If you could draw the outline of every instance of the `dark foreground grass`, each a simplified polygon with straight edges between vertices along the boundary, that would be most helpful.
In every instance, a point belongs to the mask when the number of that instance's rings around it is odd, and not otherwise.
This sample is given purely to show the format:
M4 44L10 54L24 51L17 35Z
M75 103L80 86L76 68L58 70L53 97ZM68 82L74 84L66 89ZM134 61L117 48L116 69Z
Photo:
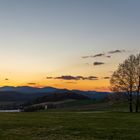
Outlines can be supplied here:
M132 140L136 140L136 139L140 140L140 114L131 113L99 112L37 112L35 113L0 113L0 140L97 140L104 139L111 140L124 140L122 139L127 140L125 139Z

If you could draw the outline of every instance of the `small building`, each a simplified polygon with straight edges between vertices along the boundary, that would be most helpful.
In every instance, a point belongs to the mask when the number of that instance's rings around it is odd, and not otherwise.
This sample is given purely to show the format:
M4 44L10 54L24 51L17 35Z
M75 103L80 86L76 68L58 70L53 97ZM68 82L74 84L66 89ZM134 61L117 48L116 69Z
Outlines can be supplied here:
M45 110L49 109L48 108L48 105L46 103L45 105Z

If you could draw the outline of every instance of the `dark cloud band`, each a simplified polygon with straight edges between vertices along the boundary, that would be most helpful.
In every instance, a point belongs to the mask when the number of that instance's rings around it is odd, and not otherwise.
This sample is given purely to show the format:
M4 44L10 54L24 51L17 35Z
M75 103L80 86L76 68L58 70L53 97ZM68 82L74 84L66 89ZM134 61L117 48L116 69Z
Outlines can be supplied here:
M98 80L98 77L94 76L85 77L83 76L77 76L65 75L66 76L54 77L49 78L51 77L48 78L47 76L47 79L54 79L67 80Z

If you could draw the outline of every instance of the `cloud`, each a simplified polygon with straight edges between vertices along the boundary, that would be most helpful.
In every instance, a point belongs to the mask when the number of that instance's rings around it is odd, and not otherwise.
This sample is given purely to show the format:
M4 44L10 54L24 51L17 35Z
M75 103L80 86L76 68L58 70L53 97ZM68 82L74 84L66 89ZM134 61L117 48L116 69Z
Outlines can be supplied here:
M100 53L93 56L94 57L101 57L106 55L104 53Z
M51 79L55 79L66 80L76 80L74 81L81 80L98 80L98 77L94 76L85 77L83 76L77 76L65 75L66 76L55 77L51 77Z
M110 79L110 77L105 77L102 79Z
M93 65L96 66L106 64L103 62L94 62Z
M108 55L108 56L105 57L110 58L112 57Z
M126 52L128 51L124 50L112 50L114 51L110 51L105 53L100 53L93 55L82 56L83 59L92 58L101 57L105 56L103 57L111 58L111 56L106 54L113 54Z
M91 56L82 56L83 59L89 58Z
M98 80L98 77L94 76L88 76L90 77L86 77L85 80Z
M68 75L64 76L56 77L53 79L57 79L70 80L81 80L83 78L80 76L76 76L76 77Z
M53 79L53 77L46 77L46 79Z
M98 54L86 56L82 56L83 59L92 58L105 56L105 54L104 53L100 53Z
M118 53L127 52L124 50L113 50L115 51L110 51L107 53L112 54Z
M5 78L5 81L9 81L9 79L7 78Z
M32 82L30 83L26 83L29 85L35 85L37 84Z

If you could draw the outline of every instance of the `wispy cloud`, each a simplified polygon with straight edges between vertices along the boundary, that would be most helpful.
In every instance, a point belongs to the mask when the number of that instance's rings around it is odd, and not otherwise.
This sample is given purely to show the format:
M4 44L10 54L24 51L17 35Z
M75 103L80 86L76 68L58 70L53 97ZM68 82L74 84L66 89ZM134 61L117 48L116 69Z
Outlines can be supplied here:
M106 55L103 53L98 53L100 54L96 54L92 57L101 57Z
M46 79L53 79L53 77L46 77Z
M94 76L88 76L90 77L85 77L84 81L85 80L98 80L98 77Z
M5 78L5 81L9 81L9 78Z
M112 54L118 53L127 52L124 50L113 50L115 51L110 51L107 53Z
M129 52L125 50L111 50L113 51L109 51L105 53L100 53L93 55L82 56L83 59L92 58L100 57L104 57L111 58L111 53L112 54L117 54L118 53ZM110 55L108 55L109 53Z
M98 54L86 56L82 56L83 59L92 58L101 57L105 56L105 53L100 53Z
M31 83L26 83L29 85L36 85L36 83L30 82Z
M110 77L103 77L103 79L110 79Z
M106 63L102 62L94 62L93 64L94 66L103 65Z
M56 77L53 79L57 79L70 80L80 80L84 77L80 76L75 76L77 77L73 76L67 75L65 76Z
M48 79L54 79L67 80L98 80L98 77L94 76L90 76L86 77L82 76L78 76L64 75L66 76L54 77L49 78L51 77L47 78L49 77L45 77Z

